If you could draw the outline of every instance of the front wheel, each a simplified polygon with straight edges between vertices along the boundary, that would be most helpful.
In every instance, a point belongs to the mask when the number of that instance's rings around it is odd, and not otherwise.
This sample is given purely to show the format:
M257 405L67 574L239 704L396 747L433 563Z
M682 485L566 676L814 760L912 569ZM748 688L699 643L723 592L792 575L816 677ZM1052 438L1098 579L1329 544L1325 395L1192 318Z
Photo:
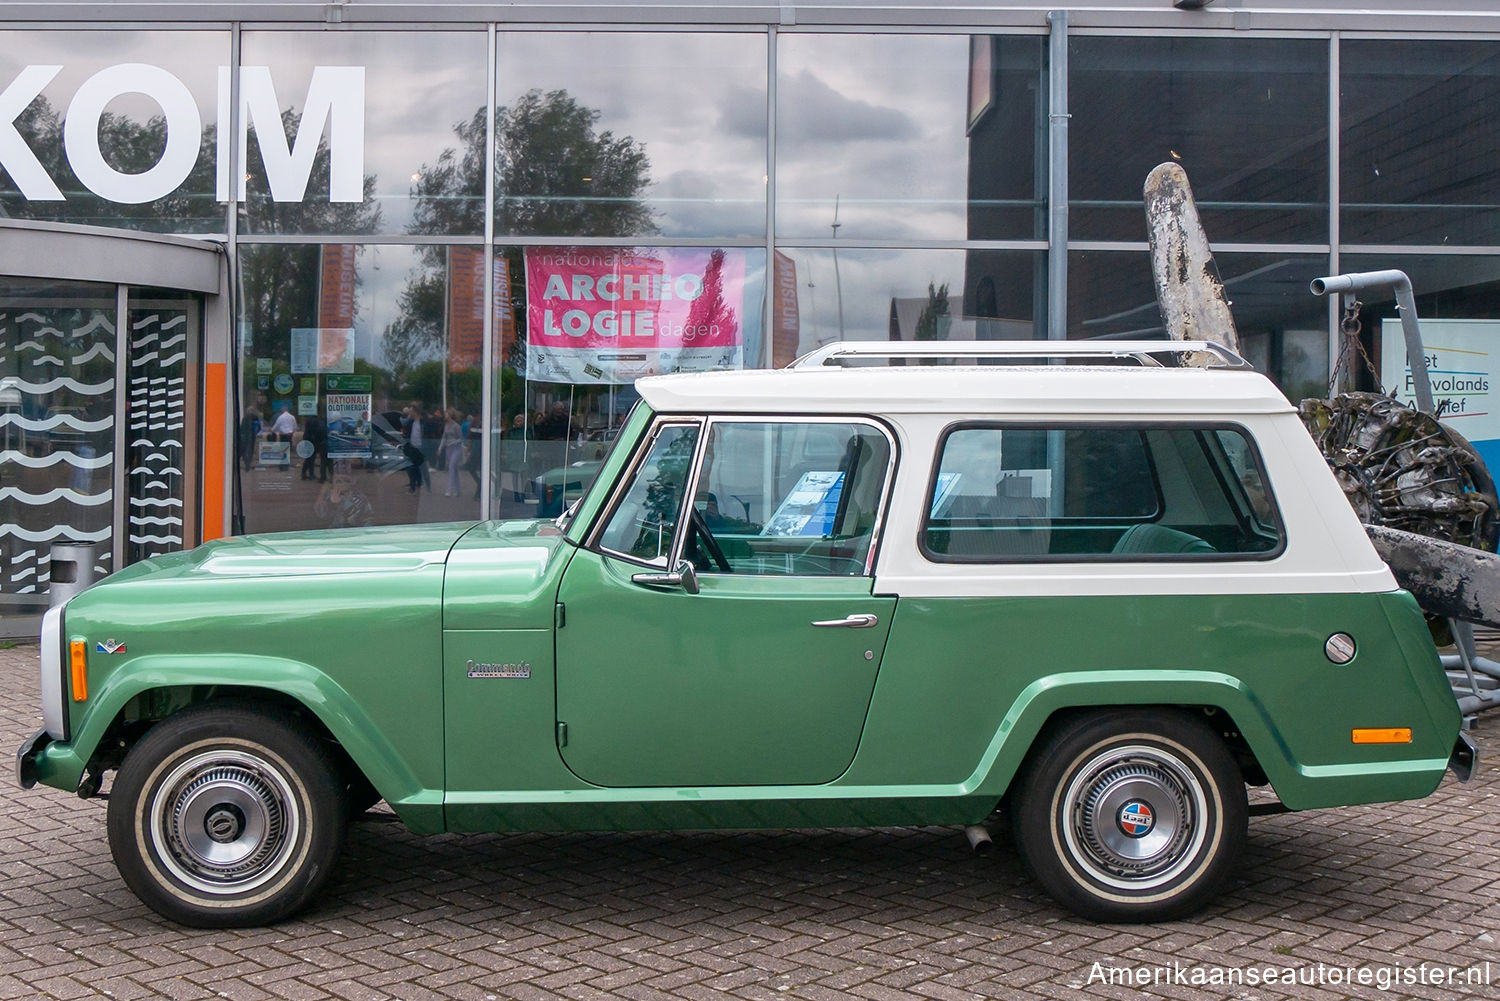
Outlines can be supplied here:
M275 922L305 905L326 880L341 848L348 809L339 770L321 742L307 735L288 714L263 713L246 707L206 705L185 711L153 727L124 759L110 794L107 831L113 856L124 881L143 902L166 918L194 927L240 927Z
M1017 843L1025 861L1052 897L1076 913L1095 920L1125 922L1165 920L1189 915L1211 899L1230 876L1245 841L1248 811L1243 779L1235 759L1220 736L1194 715L1176 711L1124 710L1079 718L1055 730L1018 779L1014 820Z

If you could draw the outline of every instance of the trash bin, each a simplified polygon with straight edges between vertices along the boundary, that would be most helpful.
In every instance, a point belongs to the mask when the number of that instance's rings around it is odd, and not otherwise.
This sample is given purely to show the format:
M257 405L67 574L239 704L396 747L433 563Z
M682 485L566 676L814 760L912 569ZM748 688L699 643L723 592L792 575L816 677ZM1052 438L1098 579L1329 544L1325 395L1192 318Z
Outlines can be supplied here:
M57 607L84 590L103 576L94 569L107 543L86 543L61 542L50 545L50 576L49 607Z

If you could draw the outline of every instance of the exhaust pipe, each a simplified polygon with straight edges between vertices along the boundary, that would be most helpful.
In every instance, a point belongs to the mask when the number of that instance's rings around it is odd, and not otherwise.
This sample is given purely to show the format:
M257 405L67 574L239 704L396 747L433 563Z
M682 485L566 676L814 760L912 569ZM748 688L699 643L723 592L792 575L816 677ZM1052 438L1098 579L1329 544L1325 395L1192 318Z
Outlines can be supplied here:
M987 829L982 825L969 825L964 827L964 833L973 854L978 855L986 854L993 849L993 842Z

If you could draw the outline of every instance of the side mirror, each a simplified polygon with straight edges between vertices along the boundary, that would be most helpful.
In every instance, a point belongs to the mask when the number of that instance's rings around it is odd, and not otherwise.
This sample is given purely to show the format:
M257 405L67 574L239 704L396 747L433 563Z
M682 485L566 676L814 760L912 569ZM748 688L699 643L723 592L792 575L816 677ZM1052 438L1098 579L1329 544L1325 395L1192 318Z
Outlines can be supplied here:
M698 594L700 589L696 571L692 563L686 560L680 560L674 571L661 573L636 573L631 578L633 583L651 587L670 586L679 587L689 594Z

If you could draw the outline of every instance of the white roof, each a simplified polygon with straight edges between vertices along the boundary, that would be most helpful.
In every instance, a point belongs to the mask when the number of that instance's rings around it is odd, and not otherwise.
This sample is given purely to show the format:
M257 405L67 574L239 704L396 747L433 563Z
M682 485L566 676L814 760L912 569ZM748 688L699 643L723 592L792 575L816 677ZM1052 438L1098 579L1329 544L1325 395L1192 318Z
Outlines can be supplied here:
M663 413L872 413L1010 415L1199 415L1222 416L1295 412L1291 404L1267 378L1250 370L1070 365L1032 366L989 366L828 367L679 374L639 379L635 388L653 410Z

